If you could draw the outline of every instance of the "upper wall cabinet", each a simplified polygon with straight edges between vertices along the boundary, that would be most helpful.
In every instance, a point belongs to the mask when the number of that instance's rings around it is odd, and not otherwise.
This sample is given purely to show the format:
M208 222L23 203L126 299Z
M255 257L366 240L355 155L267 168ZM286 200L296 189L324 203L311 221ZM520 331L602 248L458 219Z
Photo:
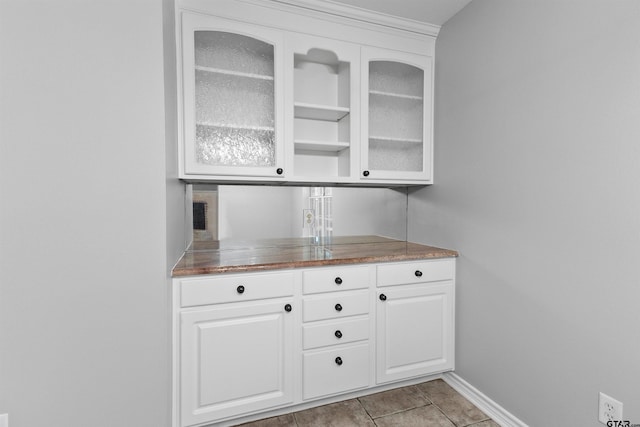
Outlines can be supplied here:
M431 181L432 136L431 119L432 61L429 57L382 49L362 48L362 66L362 105L366 106L366 113L362 117L362 179L395 180L412 180Z
M288 91L285 102L287 109L286 121L288 131L286 140L293 142L293 164L286 169L292 170L294 180L314 182L338 182L350 180L352 174L358 167L359 116L360 118L359 98L360 46L333 40L290 33L286 41L285 78Z
M216 176L223 180L225 176L263 177L270 179L282 179L284 165L282 93L282 65L283 33L266 28L204 15L184 13L182 17L182 29L183 149L184 175Z
M177 0L177 31L180 164L180 178L190 181L208 181L224 183L260 183L383 186L423 185L432 183L432 118L433 56L435 37L412 28L408 31L391 28L402 23L366 23L366 19L341 16L333 10L322 11L322 7L336 7L325 3L305 0L305 8L264 0L241 1L237 0Z

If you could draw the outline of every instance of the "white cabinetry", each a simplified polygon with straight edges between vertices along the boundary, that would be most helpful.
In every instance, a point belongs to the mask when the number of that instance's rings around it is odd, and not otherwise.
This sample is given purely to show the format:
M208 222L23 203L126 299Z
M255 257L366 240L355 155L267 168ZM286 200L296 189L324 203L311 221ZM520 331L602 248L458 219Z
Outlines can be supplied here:
M359 103L360 46L319 37L315 37L298 34L289 34L286 39L285 78L289 90L286 94L287 117L293 117L287 124L287 141L293 141L293 165L287 169L292 169L293 179L312 182L334 182L349 178L358 165L359 118L360 114Z
M384 383L453 369L454 365L454 283L454 263L450 260L440 260L414 263L379 265L377 279L377 356L376 360L377 382Z
M434 36L403 30L398 22L384 26L367 24L365 19L349 19L280 2L223 0L208 2L200 0L179 0L177 4L179 96L180 177L192 181L305 184L352 184L378 186L432 184L432 100Z
M283 116L283 33L268 28L201 14L182 12L181 17L181 76L182 112L180 121L182 146L181 155L183 175L208 176L248 176L280 179L284 176Z
M179 343L175 343L179 349L179 389L180 426L186 426L224 419L293 402L294 317L292 313L293 277L291 273L257 275L236 275L203 279L182 280L180 286L182 306L175 321L179 323ZM280 298L270 298L264 293L270 291Z
M455 258L436 260L320 267L256 273L228 274L174 278L174 427L200 426L215 423L231 425L244 416L256 417L271 410L291 410L348 393L369 394L389 387L393 382L417 378L453 369Z
M303 286L305 294L303 298L303 372L302 377L303 399L307 400L363 388L370 386L370 351L369 336L371 324L370 311L370 294L369 289L370 279L368 267L337 267L306 271L303 274Z
M432 157L431 131L433 61L431 57L384 49L367 47L362 49L362 104L367 112L362 117L362 179L431 181Z

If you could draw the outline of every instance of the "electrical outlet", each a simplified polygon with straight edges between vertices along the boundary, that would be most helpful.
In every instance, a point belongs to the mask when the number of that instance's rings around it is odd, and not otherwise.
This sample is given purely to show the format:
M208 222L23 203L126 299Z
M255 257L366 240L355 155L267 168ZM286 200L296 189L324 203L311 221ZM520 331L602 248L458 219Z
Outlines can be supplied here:
M315 222L315 213L313 209L303 209L303 228L312 228Z
M0 427L8 427L8 414L0 414Z
M599 414L598 418L601 423L605 424L609 421L623 421L623 404L619 401L601 392L599 394Z

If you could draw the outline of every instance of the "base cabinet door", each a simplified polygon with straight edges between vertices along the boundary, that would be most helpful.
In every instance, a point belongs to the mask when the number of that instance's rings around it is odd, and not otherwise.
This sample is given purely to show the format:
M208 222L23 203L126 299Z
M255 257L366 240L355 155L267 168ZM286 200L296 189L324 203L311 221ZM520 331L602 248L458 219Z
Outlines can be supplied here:
M442 282L435 284L423 284L377 289L377 324L376 379L378 384L453 369L454 363L453 298L453 282Z
M291 298L262 302L223 305L181 313L180 379L181 425L186 426L220 420L293 402L293 315L291 311Z

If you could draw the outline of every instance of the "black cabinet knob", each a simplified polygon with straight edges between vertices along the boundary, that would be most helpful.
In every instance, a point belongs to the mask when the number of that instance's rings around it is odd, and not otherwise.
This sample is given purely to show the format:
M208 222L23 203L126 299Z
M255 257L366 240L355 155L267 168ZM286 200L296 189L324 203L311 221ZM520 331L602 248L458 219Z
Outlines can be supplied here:
M341 331L340 330L336 330L334 335L339 339L342 338L343 335Z
M334 308L335 308L335 310L339 312L342 311L342 307L341 304L337 303L339 304L336 304Z
M241 294L244 293L245 289L246 288L242 285L239 285L237 288L237 293Z
M285 311L287 312L291 312L292 310L292 306L290 304L286 304L284 307Z
M343 364L343 362L341 358L342 357L336 357L335 359L335 363L339 366Z
M281 168L277 168L276 172L278 175L282 175L283 173L283 169Z
M420 270L416 270L414 274L415 274L416 277L421 277L423 274Z
M342 284L343 282L343 281L340 277L336 277L335 279L335 283L338 285Z
M382 301L386 301L387 298L385 294L380 294L379 299Z
M363 176L368 177L370 173L368 170L364 170L366 171L363 171Z

